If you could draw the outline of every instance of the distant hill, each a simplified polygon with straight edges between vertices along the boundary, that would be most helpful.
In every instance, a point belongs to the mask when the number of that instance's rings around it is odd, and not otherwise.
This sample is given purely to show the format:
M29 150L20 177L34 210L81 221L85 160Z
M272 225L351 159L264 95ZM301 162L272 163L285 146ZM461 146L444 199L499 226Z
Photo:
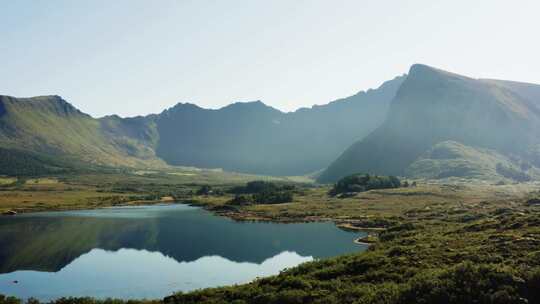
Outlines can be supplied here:
M271 175L301 175L316 171L325 167L351 143L367 135L384 121L390 103L405 77L398 77L385 83L377 89L359 93L350 97L334 101L326 105L300 109L290 113L281 112L260 102L235 103L217 110L204 109L192 104L180 104L159 114L155 119L159 137L156 154L170 164L212 168L222 168L226 170Z
M94 167L163 168L169 165L194 166L204 168L221 168L231 171L272 175L301 175L322 169L352 142L366 135L382 123L392 100L405 77L397 77L378 88L320 106L306 108L290 113L285 113L270 107L261 102L235 103L217 110L204 109L192 104L178 104L160 114L129 118L124 118L114 115L96 119L80 111L58 96L44 96L28 98L0 97L0 174L29 174L59 172L69 169Z
M437 144L447 141L454 141L466 146L491 150L526 167L530 165L540 167L539 154L540 133L538 132L540 124L540 86L506 81L488 80L479 80L447 72L423 65L413 65L391 104L387 118L383 124L365 138L353 144L318 177L320 182L331 182L350 174L358 172L392 175L406 175L410 166ZM420 169L417 162L413 172L425 171L425 166ZM426 172L429 176L435 172Z
M117 120L113 118L95 119L81 112L58 96L45 96L30 98L16 98L5 96L0 96L0 144L3 148L0 160L1 174L14 171L25 172L17 168L23 159L31 163L33 170L39 171L45 168L56 170L67 167L101 166L132 167L166 166L164 162L155 157L149 144L144 137L128 136L128 130L137 129L130 125L130 120ZM38 163L45 167L39 169Z

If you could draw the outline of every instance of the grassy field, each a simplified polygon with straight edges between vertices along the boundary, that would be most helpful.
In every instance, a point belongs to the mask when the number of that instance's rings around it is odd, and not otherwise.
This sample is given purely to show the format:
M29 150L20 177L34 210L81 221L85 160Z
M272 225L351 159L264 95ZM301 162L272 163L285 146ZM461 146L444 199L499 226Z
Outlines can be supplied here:
M342 198L332 197L327 194L330 188L326 186L302 188L295 194L293 203L239 206L232 208L223 208L234 196L199 196L193 197L193 203L198 204L222 214L241 220L305 221L333 220L339 223L350 223L355 226L370 225L377 219L396 220L404 215L415 214L439 214L439 218L449 212L489 212L495 209L515 205L514 200L521 200L531 195L533 191L540 189L540 185L534 183L506 185L495 185L480 183L467 183L445 184L421 182L415 187L368 191L349 198Z
M295 184L293 202L280 204L230 204L234 196L226 191L230 188L261 177L234 175L229 179L224 172L141 172L126 175L112 174L51 177L34 180L17 180L2 184L0 194L0 209L41 210L102 207L107 205L158 202L164 197L201 206L216 213L240 220L262 220L283 222L300 221L333 221L344 228L375 231L369 236L372 244L367 252L307 263L272 277L259 279L251 283L237 286L207 289L184 294L180 293L166 298L161 302L168 303L382 303L388 304L409 303L539 303L540 269L540 201L540 183L530 183L498 185L483 182L465 181L442 183L418 180L415 187L368 191L345 198L329 197L330 186L319 186L312 184ZM92 299L63 299L56 303L103 303ZM204 185L210 185L213 191L207 195L194 195ZM18 303L16 299L0 298L0 303ZM266 179L283 183L292 179Z
M369 191L350 198L341 199L327 196L328 187L305 189L289 204L240 206L235 210L223 207L228 200L222 197L203 196L196 199L208 208L241 220L255 219L285 221L308 220L332 220L350 229L378 228L377 233L369 238L373 243L367 252L307 263L273 277L260 279L246 285L208 289L185 294L180 293L165 299L166 303L377 303L383 304L422 303L540 303L540 200L533 199L540 197L538 184L493 185L479 182L444 184L422 182L416 187Z
M176 170L172 171L143 171L120 173L102 173L75 175L63 175L34 178L24 178L0 177L0 213L12 210L19 212L28 212L37 211L98 208L107 206L133 204L156 203L166 200L185 200L190 198L192 192L202 185L209 184L219 187L224 187L242 184L252 180L287 181L293 180L297 178L280 178L230 173L217 170Z

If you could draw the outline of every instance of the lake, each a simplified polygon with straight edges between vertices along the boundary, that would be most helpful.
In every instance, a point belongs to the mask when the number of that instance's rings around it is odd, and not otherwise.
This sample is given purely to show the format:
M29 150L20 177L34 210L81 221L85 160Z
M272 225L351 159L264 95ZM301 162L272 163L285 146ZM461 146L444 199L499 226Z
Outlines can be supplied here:
M111 208L95 210L39 213L0 217L0 293L24 298L33 297L42 300L49 300L67 296L88 296L101 298L146 299L162 298L178 291L184 291L249 282L255 278L277 274L282 270L316 259L365 250L365 246L352 243L360 234L341 230L332 223L308 223L286 224L250 222L236 222L228 218L215 216L203 209L178 204Z

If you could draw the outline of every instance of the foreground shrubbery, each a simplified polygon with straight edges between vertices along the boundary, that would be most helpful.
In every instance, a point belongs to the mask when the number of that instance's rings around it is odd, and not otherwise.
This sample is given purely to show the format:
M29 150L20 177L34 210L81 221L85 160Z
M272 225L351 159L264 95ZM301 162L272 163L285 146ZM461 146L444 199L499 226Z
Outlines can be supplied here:
M417 303L436 304L540 303L540 242L531 236L540 233L538 214L519 217L511 212L503 215L493 214L496 220L486 221L482 220L465 224L459 223L457 217L446 223L422 225L407 223L394 226L381 234L379 243L374 244L367 252L326 260L307 263L273 277L261 279L247 285L210 289L175 296L167 299L171 303L350 303L411 304ZM527 235L524 240L519 235Z
M397 281L390 277L383 275L380 279L374 278L374 284L367 283L336 280L327 272L318 272L318 276L330 276L326 282L317 278L314 279L300 274L296 277L282 275L269 279L263 279L248 286L251 288L225 288L201 291L184 295L180 294L168 299L169 303L193 304L198 303L266 303L270 304L305 303L358 303L391 304L416 304L420 303L433 304L457 304L490 303L497 304L538 303L538 293L534 284L538 284L538 270L531 271L523 278L517 277L510 271L487 265L475 265L469 262L465 262L444 270L431 270L419 273L404 282ZM349 266L360 267L363 261L355 261L351 259ZM373 271L369 265L365 265L367 271ZM309 271L309 265L300 270Z
M329 194L333 196L344 193L362 192L374 189L380 189L397 188L401 186L401 181L397 177L391 176L379 176L367 174L354 174L343 178L338 181L330 191Z
M488 208L488 202L461 206L459 211L442 204L419 210L404 209L399 215L381 215L376 218L367 217L360 226L386 227L378 236L378 240L366 252L306 263L283 272L277 276L259 279L249 284L201 290L189 293L180 293L162 300L167 304L196 303L262 303L314 303L435 304L488 304L507 303L511 304L540 303L540 209L537 196L513 201L502 208ZM54 304L122 304L122 301L99 301L83 298L58 300ZM16 299L0 298L0 304L19 304ZM396 207L404 202L395 199ZM253 194L237 194L238 197L249 196Z

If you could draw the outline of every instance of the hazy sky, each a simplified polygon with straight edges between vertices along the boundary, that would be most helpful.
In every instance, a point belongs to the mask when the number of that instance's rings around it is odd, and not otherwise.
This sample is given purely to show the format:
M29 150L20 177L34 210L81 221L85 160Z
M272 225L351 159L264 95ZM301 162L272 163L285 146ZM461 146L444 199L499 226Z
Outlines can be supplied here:
M0 94L20 96L59 94L83 111L98 116L115 113L124 116L156 113L179 102L192 102L205 107L216 108L234 101L260 100L279 109L289 111L299 107L325 103L379 85L384 81L406 72L412 63L423 63L475 77L501 78L540 83L540 1L453 0L397 1L309 1L289 0L279 1L233 0L211 1L154 1L116 0L97 1L18 0L0 2Z

